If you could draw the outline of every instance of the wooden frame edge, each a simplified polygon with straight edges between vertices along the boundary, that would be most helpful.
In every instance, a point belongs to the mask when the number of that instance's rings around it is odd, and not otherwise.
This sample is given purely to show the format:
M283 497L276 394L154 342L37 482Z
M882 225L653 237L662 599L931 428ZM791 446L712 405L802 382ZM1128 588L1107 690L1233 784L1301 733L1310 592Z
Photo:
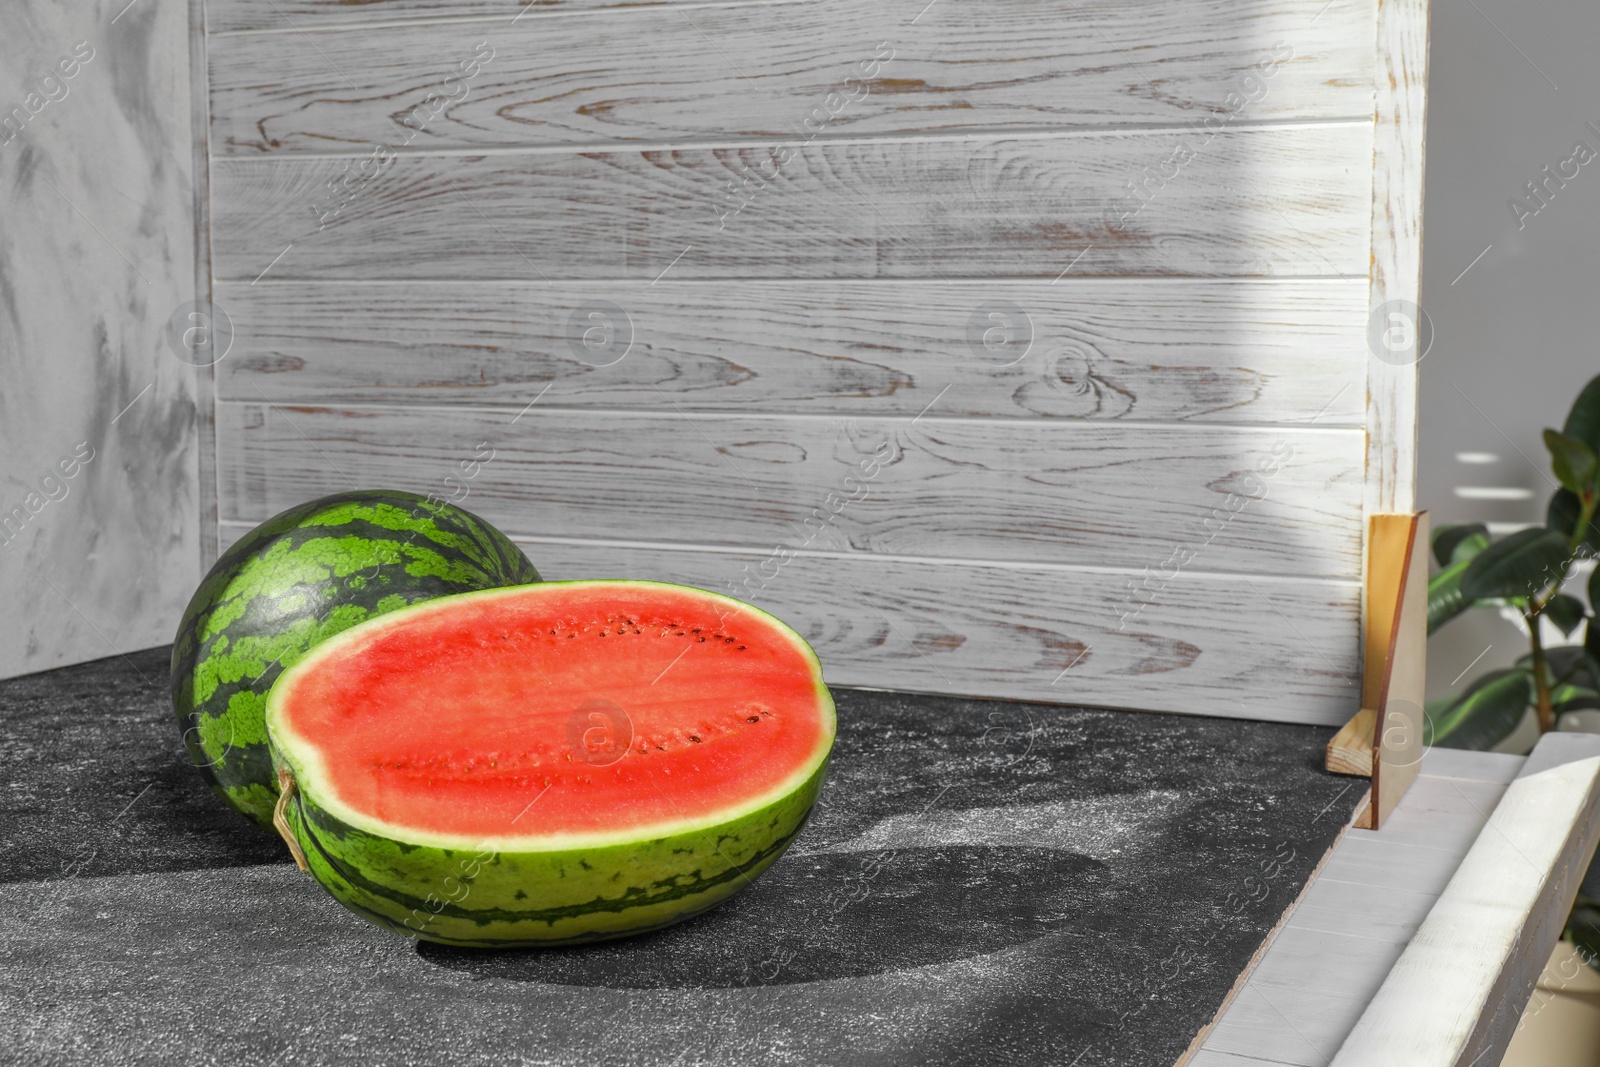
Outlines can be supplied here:
M1377 829L1390 814L1419 772L1425 741L1426 619L1427 551L1431 517L1426 511L1413 514L1381 514L1370 517L1368 536L1368 566L1364 591L1363 666L1361 709L1327 743L1323 763L1330 772L1372 777L1372 795L1363 817L1356 821L1357 828Z
M1551 734L1542 739L1497 806L1454 875L1333 1060L1331 1067L1364 1067L1378 1062L1393 1067L1465 1067L1498 1062L1509 1042L1566 917L1600 835L1600 738L1582 734Z

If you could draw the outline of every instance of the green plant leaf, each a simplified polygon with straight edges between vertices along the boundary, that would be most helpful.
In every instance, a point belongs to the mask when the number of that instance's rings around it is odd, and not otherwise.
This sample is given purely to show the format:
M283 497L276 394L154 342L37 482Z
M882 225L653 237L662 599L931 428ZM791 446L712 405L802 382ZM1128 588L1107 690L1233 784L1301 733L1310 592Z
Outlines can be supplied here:
M1489 545L1490 539L1487 527L1480 523L1441 526L1433 531L1431 539L1433 555L1441 568L1471 559Z
M1582 672L1587 672L1591 668L1586 664L1587 654L1583 646L1576 645L1564 645L1547 649L1545 655L1548 674L1552 685L1571 680ZM1516 666L1531 670L1532 660L1532 652L1522 654L1516 661Z
M1592 573L1588 583L1587 590L1590 608L1600 613L1600 565L1597 565Z
M1572 705L1576 706L1578 702L1594 700L1600 697L1600 691L1581 686L1569 684L1565 684L1554 687L1551 692L1552 708L1559 706L1564 710L1574 710L1566 705Z
M1471 560L1464 560L1448 567L1430 578L1428 588L1428 614L1427 629L1429 636L1446 623L1472 606L1474 602L1461 595L1460 580Z
M1563 486L1581 497L1593 492L1596 473L1600 466L1595 450L1584 441L1547 428L1543 432L1543 438L1552 458L1552 469Z
M1556 594L1546 605L1543 615L1559 628L1564 635L1571 635L1587 617L1587 611L1582 601L1567 594Z
M1563 432L1566 436L1583 441L1596 453L1600 453L1600 375L1588 382L1574 402L1563 428Z
M1590 968L1600 971L1600 909L1589 903L1579 903L1571 912L1563 937L1578 950L1580 956Z
M1516 532L1486 548L1469 562L1460 582L1462 595L1472 600L1493 598L1530 597L1564 577L1569 560L1567 538L1557 531L1544 527L1534 527Z
M1581 504L1578 498L1571 490L1562 488L1553 495L1547 509L1547 524L1549 528L1559 531L1569 539L1572 535L1581 516ZM1580 550L1587 555L1600 555L1600 516L1592 517L1585 535L1580 544Z
M1430 743L1439 747L1488 750L1509 736L1521 722L1532 699L1532 675L1526 668L1514 667L1488 673L1476 679L1463 693L1428 703L1425 712L1430 728Z

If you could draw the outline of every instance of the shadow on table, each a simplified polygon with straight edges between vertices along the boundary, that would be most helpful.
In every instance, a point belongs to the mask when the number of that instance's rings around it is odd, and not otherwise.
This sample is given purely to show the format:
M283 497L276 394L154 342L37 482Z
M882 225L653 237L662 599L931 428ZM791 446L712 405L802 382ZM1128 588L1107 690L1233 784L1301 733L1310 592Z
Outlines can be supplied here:
M964 959L1021 944L1071 925L1084 909L1102 903L1106 865L1070 851L1017 847L951 846L786 857L742 893L702 916L650 934L584 946L520 950L472 950L419 942L417 952L427 962L481 978L576 986L641 989L767 986L866 976Z

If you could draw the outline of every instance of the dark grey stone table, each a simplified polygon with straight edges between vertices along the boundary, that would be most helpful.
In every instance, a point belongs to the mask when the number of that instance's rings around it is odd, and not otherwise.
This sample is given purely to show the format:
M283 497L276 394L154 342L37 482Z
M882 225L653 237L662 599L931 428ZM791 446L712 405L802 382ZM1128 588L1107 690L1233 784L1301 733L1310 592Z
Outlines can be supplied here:
M753 887L706 916L650 936L575 949L496 953L422 946L348 915L290 863L280 843L222 806L188 764L167 707L164 648L0 683L0 836L0 1059L23 1063L487 1065L1054 1064L1168 1066L1183 1053L1350 816L1365 784L1319 770L1326 729L838 689L840 733L831 776L813 820L794 847Z

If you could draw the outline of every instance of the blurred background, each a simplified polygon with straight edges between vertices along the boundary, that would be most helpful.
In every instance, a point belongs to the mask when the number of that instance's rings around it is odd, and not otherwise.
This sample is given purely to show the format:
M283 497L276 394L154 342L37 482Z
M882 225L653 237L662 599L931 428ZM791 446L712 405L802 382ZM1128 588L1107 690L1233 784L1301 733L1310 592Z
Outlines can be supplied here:
M1434 344L1422 362L1418 506L1432 511L1433 526L1482 520L1497 534L1540 520L1555 486L1540 431L1560 426L1577 391L1600 370L1596 287L1600 276L1600 159L1587 165L1561 188L1550 182L1543 206L1530 198L1526 185L1571 157L1579 140L1599 151L1600 87L1593 42L1600 39L1600 6L1502 0L1438 0L1433 4L1422 302L1434 325ZM1526 654L1527 640L1517 623L1479 609L1453 621L1430 640L1429 698ZM1540 208L1533 216L1513 212L1513 197ZM1507 745L1526 745L1532 736L1513 736Z

